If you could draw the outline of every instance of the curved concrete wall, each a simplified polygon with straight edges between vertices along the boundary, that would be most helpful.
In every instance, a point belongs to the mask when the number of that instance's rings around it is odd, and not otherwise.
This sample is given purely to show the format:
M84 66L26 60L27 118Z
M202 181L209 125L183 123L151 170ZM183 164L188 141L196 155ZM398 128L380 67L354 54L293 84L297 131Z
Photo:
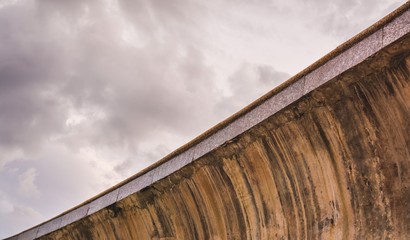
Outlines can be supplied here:
M254 105L252 109L210 135L164 162L92 200L52 220L13 237L12 239L124 239L410 239L410 14L408 4L388 21L341 51L307 73L303 73L273 95Z
M410 124L410 59L407 39L407 51L388 60L392 65L374 68L366 64L348 72L330 84L317 90L233 140L170 176L88 217L46 236L41 239L243 239L408 239L410 235Z

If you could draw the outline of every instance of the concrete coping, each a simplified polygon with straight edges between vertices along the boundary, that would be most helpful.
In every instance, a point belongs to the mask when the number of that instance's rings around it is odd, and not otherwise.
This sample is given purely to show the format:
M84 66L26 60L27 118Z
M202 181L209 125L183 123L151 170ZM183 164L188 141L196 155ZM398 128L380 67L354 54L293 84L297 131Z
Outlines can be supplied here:
M385 47L404 36L410 32L410 2L407 2L387 16L343 44L276 88L266 94L235 114L147 168L113 187L52 219L7 239L31 240L45 235L94 213L139 191L157 181L166 177L215 149L219 146L241 134L272 115L278 112L310 92L349 69L355 66Z

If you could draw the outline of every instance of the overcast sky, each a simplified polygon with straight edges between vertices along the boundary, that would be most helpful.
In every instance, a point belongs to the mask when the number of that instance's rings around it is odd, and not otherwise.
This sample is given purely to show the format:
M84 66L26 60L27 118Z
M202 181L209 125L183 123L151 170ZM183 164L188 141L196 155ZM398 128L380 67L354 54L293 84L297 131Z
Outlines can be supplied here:
M269 0L210 0L34 0L0 0L0 238L10 236L51 218L93 196L146 167L232 114L309 65L334 48L390 12L406 1L364 0Z

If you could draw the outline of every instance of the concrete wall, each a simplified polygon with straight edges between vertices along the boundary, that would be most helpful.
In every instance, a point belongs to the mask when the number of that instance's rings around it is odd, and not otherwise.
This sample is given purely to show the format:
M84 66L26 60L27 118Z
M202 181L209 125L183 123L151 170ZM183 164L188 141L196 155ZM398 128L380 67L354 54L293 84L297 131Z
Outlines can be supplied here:
M410 18L409 3L401 9L306 70L278 89L268 94L231 120L225 122L160 163L78 207L73 209L50 221L15 236L11 239L253 239L410 239L410 104Z

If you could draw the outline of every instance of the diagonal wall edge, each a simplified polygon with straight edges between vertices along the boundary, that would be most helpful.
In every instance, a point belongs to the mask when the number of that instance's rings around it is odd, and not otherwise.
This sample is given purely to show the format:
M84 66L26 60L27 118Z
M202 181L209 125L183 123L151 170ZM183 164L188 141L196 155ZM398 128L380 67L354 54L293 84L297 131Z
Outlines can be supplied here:
M137 192L170 175L223 145L260 123L269 117L279 112L315 90L371 57L376 53L400 39L409 38L410 26L410 3L408 2L401 7L380 21L336 49L271 92L262 97L230 118L221 123L153 165L112 188L74 208L48 221L12 237L9 239L34 239L43 236L89 216L120 201Z

